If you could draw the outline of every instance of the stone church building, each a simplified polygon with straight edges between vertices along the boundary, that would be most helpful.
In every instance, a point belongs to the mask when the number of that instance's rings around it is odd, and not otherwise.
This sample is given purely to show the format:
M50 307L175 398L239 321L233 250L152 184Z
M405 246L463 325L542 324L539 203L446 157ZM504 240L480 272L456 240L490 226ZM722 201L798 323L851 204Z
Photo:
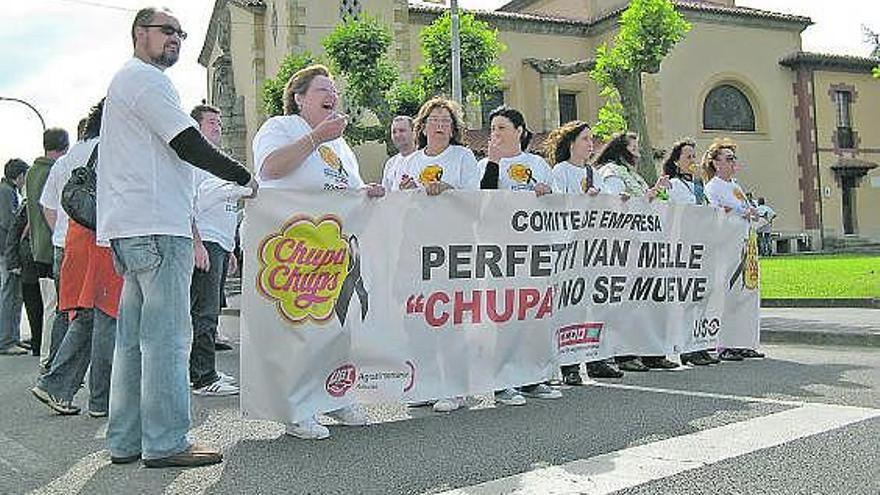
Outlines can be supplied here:
M643 77L648 127L654 147L666 149L683 136L696 139L699 154L716 137L728 136L739 143L738 154L745 165L738 180L757 197L764 197L779 215L774 225L780 250L803 250L880 241L880 82L870 76L876 59L802 52L801 33L812 24L810 18L737 6L735 0L675 0L676 6L693 28L664 61L660 73ZM264 119L260 90L266 78L274 76L283 58L292 52L322 53L321 41L344 16L364 12L378 17L390 27L395 37L392 53L404 78L410 78L421 62L418 33L445 9L401 0L216 0L199 60L208 70L208 101L222 109L225 118L224 144L237 156L252 165L251 140ZM503 102L522 110L531 128L540 134L574 118L594 122L602 102L588 74L596 48L616 34L618 19L629 0L513 0L495 11L472 11L498 31L500 40L508 47L498 61L506 70L501 88L478 107L468 107L469 138L478 153L485 144L485 112ZM378 180L386 156L383 146L367 145L356 149L365 180Z

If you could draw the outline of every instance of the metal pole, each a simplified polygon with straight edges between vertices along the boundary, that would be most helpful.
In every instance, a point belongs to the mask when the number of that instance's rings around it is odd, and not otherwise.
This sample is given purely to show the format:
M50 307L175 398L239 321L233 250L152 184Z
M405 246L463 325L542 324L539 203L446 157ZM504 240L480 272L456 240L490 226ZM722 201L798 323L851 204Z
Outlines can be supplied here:
M25 105L31 109L38 117L41 123L44 133L46 128L45 121L40 113L34 106L29 103L25 101L20 99L0 96L0 101L11 101L20 103Z
M452 41L451 45L452 71L452 87L453 99L460 104L463 104L463 100L461 80L460 45L459 21L458 4L458 0L451 0L451 33Z

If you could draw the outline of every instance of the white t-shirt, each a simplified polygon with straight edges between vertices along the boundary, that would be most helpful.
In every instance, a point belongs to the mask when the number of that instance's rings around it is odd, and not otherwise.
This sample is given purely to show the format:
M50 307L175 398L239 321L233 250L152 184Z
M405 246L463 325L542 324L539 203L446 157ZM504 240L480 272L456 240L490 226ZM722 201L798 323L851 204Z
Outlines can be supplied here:
M238 222L238 200L250 194L250 189L219 178L201 169L194 169L194 213L196 226L202 240L218 243L225 251L232 252L235 246L235 235Z
M413 177L420 188L431 182L443 181L458 190L480 190L480 169L477 165L477 161L473 153L469 148L458 145L450 145L441 154L434 156L426 155L424 149L419 150L406 158L404 168L409 176Z
M359 165L354 153L342 137L318 145L316 150L309 155L304 161L290 173L282 178L269 180L260 178L259 173L267 157L275 151L300 139L313 130L308 123L298 115L272 117L263 124L254 137L253 142L254 161L260 186L264 188L279 188L303 190L337 190L362 188L364 184L359 172Z
M553 189L553 182L552 171L544 159L534 154L523 152L513 157L500 159L499 166L498 188L502 190L521 191L533 191L537 184L542 183ZM478 164L478 168L482 177L489 158L483 158Z
M722 208L726 207L731 208L737 215L744 215L749 206L746 195L737 183L733 181L724 181L715 175L705 186L704 192L710 204L717 208Z
M68 228L68 216L61 204L61 198L64 187L70 178L73 169L86 166L93 149L98 144L97 137L89 140L76 143L69 149L68 153L57 160L51 168L39 201L40 205L46 208L54 210L56 214L56 220L53 230L52 241L53 247L64 248L66 235Z
M669 180L672 186L668 191L669 202L677 204L697 204L695 192L695 186L693 182L682 177L675 177Z
M402 178L405 173L405 168L406 158L412 155L403 156L402 154L398 153L387 160L384 167L382 182L383 187L388 191L395 190L399 190L399 185Z
M181 107L178 93L167 76L157 68L133 57L111 80L103 111L97 170L97 236L99 243L113 239L150 235L167 235L191 238L193 167L180 159L168 143L176 136L188 127L198 128L196 123Z
M570 194L581 194L586 193L588 188L586 187L587 169L590 165L581 166L577 166L567 161L563 161L555 165L552 170L554 183L553 188L554 192ZM597 169L593 169L592 174L593 182L592 186L601 193L606 193L603 176Z

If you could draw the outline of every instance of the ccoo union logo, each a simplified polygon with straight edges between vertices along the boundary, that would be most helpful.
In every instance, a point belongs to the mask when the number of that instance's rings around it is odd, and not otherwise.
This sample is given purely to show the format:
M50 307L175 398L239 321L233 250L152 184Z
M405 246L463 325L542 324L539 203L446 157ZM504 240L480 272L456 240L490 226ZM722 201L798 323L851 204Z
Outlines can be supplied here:
M343 234L340 220L331 214L316 219L300 216L292 218L280 230L264 239L259 248L259 259L260 265L257 280L258 291L266 298L276 303L276 309L289 322L296 324L306 321L327 322L335 312L343 325L351 297L356 292L361 303L362 320L367 314L367 294L360 275L360 260L357 251L357 239L352 235L349 239Z
M325 389L330 396L335 397L343 397L353 386L357 377L357 372L355 367L350 364L345 364L331 372L325 383Z

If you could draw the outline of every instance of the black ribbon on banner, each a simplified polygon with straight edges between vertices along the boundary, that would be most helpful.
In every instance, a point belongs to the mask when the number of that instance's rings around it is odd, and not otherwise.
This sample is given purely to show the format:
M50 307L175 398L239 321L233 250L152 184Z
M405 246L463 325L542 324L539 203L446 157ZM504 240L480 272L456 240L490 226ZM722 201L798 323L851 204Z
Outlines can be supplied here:
M350 303L355 292L361 305L361 319L364 320L368 311L368 294L365 288L361 272L361 266L358 239L354 236L350 236L348 240L349 252L349 268L341 288L334 308L338 319L342 325L344 325Z

